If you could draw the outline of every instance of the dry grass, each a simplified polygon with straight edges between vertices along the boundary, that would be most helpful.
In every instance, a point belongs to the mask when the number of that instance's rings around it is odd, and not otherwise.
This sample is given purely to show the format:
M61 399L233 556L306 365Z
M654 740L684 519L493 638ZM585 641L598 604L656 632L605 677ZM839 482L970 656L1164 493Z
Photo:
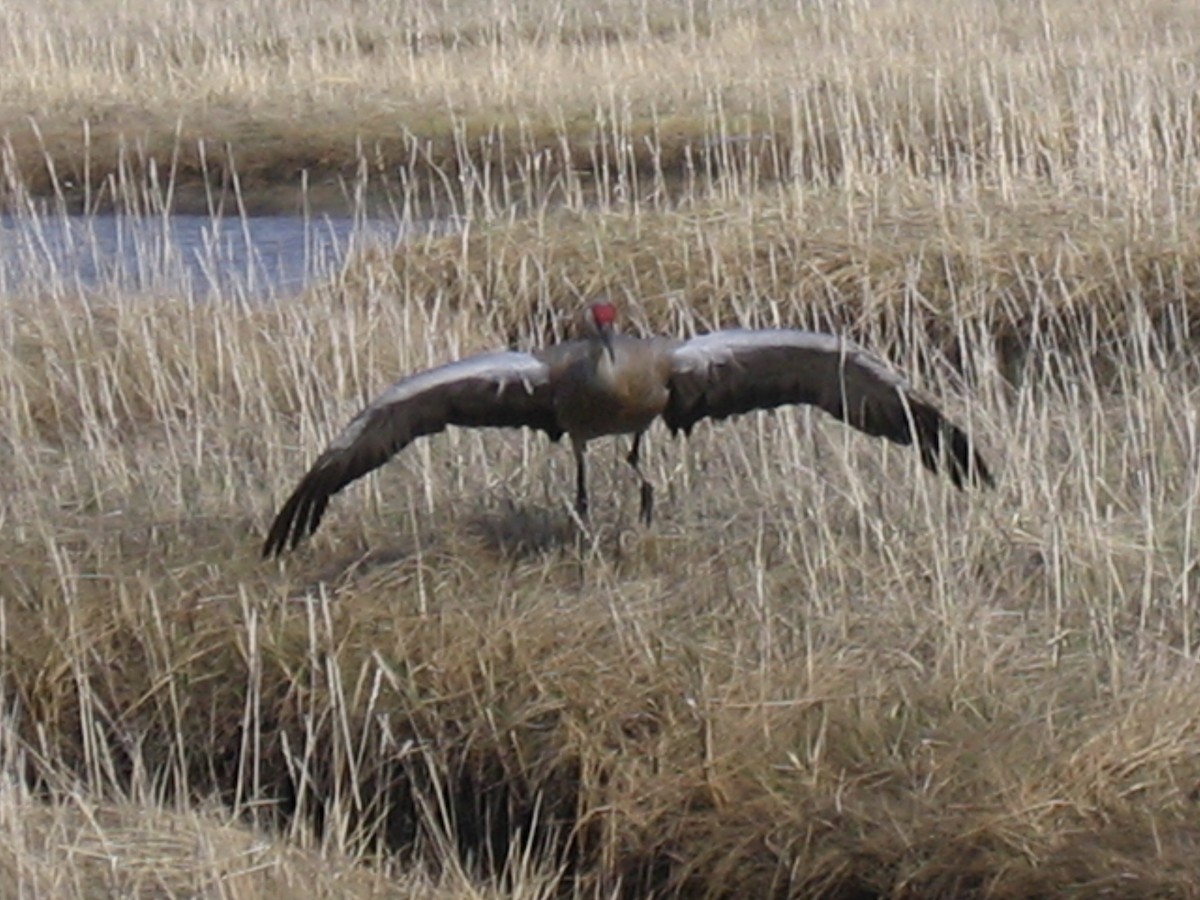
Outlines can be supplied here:
M594 543L575 544L568 521L569 462L561 450L519 435L454 434L415 448L368 490L348 491L313 544L279 568L258 562L257 543L276 499L334 426L393 373L501 340L511 321L449 304L402 302L392 282L325 289L288 305L257 311L136 299L8 305L2 401L14 482L3 507L5 686L26 774L53 794L65 771L94 791L167 798L216 797L267 827L314 828L351 857L390 848L427 861L464 856L488 869L535 844L566 853L584 892L659 887L702 892L1019 896L1104 885L1121 895L1188 894L1195 881L1199 733L1195 710L1192 513L1199 488L1193 364L1182 349L1134 339L1030 367L1019 388L1009 388L981 332L968 373L970 393L930 346L914 351L932 361L922 381L974 427L1005 474L995 495L960 495L924 475L910 454L877 446L815 416L782 414L704 430L692 442L657 446L651 464L667 491L661 521L647 533L633 527L633 493L618 458L598 455L597 476L613 480ZM759 318L789 320L822 308L820 298L750 296ZM1103 355L1118 366L1103 378L1090 361Z
M392 898L402 900L436 897L448 900L483 900L496 895L474 884L461 870L434 877L424 873L373 871L309 840L306 844L261 833L230 819L227 812L212 810L167 811L145 802L99 802L68 790L52 805L35 799L19 787L7 782L0 797L0 829L5 837L0 852L0 880L6 896L70 898L141 897L218 897L245 900L256 898L331 898ZM534 879L529 877L527 897L547 896Z
M498 109L564 155L523 177L513 144L493 171L471 141L423 145L446 177L396 185L399 217L452 205L465 228L357 261L340 279L273 307L76 291L60 279L41 293L0 296L0 699L3 703L0 892L12 896L392 896L1197 897L1200 875L1200 733L1194 511L1200 498L1200 408L1192 332L1198 283L1197 154L1189 4L1124 4L1108 21L1064 3L920 5L898 2L757 6L523 6L410 10L393 22L351 18L347 9L181 6L158 26L58 15L69 3L25 8L7 19L0 50L24 62L0 73L10 110L40 109L43 139L84 110L121 110L186 158L203 128L236 143L271 114L292 146L350 147L344 124L395 109L470 130ZM274 505L331 433L368 396L401 373L475 349L554 338L580 298L604 289L626 300L634 327L692 331L723 324L814 324L850 332L904 366L978 437L1002 476L996 492L960 494L923 472L914 454L873 442L802 410L714 425L677 444L655 433L648 465L662 489L659 522L635 526L635 490L616 451L595 453L596 532L580 540L570 523L570 455L528 434L456 433L418 444L378 476L338 497L316 539L278 566L256 555ZM53 151L57 183L29 170L48 159L9 129L8 199L36 215L39 184L68 196L77 150ZM667 147L670 116L694 123L705 165L639 163L641 149L579 174L577 151L601 161L608 146ZM168 198L140 182L133 153L105 190L154 209ZM741 116L770 125L772 141L732 143ZM248 140L234 155L276 166L272 141ZM89 154L125 134L93 128ZM637 144L641 122L663 141Z
M228 189L233 170L260 206L296 203L295 195L268 192L270 185L294 188L302 171L322 199L367 174L375 191L416 192L438 207L478 194L499 207L592 192L641 198L679 192L690 180L805 178L843 182L869 192L882 174L980 175L993 166L1053 181L1064 179L1101 194L1152 180L1159 189L1186 183L1194 163L1193 130L1200 12L1181 0L1120 0L1098 16L1066 2L851 0L796 4L714 0L700 5L623 0L603 2L409 3L366 10L358 3L260 0L238 6L186 0L147 4L20 0L9 5L0 37L0 131L10 150L8 164L34 192L90 207L130 201L109 179L127 171L138 185L171 180L176 204L209 203L199 184Z

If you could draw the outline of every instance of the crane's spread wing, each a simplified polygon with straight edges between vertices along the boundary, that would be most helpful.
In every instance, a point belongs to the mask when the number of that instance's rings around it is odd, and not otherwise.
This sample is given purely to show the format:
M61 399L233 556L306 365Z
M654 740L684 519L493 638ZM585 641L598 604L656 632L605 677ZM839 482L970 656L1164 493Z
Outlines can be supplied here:
M550 367L532 353L500 352L479 355L424 371L396 382L368 405L330 442L277 514L263 546L263 556L276 555L316 530L331 496L356 479L377 468L418 437L443 431L448 425L484 427L526 426L541 429L556 439L562 435L554 410L550 390Z
M740 413L787 404L814 404L860 431L905 445L913 442L914 434L924 466L935 473L942 461L954 485L962 487L965 479L992 485L992 475L964 432L945 418L932 401L912 388L905 378L886 367L884 363L834 335L792 330L727 330L704 335L682 343L673 350L669 405L663 416L671 430L689 432L696 421L706 417L723 418Z

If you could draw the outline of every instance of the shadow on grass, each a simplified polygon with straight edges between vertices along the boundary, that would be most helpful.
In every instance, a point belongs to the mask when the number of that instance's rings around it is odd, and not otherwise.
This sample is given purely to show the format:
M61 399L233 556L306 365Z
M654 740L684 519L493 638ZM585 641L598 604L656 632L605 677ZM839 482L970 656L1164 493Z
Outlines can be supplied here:
M585 537L576 521L562 510L515 503L508 501L498 510L475 510L466 520L466 533L488 550L503 558L522 559L538 556L548 552L576 548Z

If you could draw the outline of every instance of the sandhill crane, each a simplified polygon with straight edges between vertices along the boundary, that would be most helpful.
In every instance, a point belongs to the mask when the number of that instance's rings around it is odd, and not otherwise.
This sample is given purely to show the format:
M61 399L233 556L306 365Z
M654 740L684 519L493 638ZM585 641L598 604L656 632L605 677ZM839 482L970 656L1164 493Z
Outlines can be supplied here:
M966 480L991 485L988 467L960 428L946 420L934 403L879 360L835 335L796 330L722 330L685 340L657 337L642 339L616 333L616 308L609 302L593 302L580 314L584 337L530 352L504 351L476 355L402 378L369 403L328 445L279 511L264 543L263 556L276 555L316 530L332 494L384 463L418 437L443 431L449 425L480 427L529 427L545 431L552 440L569 435L576 464L576 511L585 519L588 507L585 464L586 443L598 437L633 434L628 460L641 482L640 519L649 524L653 508L653 487L640 469L640 438L660 415L671 431L689 433L697 421L790 404L814 404L860 431L901 444L917 443L923 465L935 473L943 463L953 483L961 488Z

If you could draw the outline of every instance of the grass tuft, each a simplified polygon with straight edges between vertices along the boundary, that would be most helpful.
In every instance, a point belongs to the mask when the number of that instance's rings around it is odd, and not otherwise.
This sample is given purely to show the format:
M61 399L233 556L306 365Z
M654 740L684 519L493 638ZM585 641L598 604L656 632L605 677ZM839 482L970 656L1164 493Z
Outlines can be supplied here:
M1118 4L1108 19L1067 5L823 3L789 6L526 3L395 7L167 4L163 19L53 0L13 11L0 34L4 199L25 225L79 207L256 209L339 196L359 213L385 207L410 236L393 251L369 250L304 295L268 305L80 287L57 272L30 286L0 285L0 880L11 895L433 896L449 898L1197 896L1200 833L1194 513L1200 481L1194 330L1199 265L1190 14L1174 3ZM334 500L321 532L281 563L262 563L257 548L276 505L331 435L367 399L400 375L477 350L560 339L580 300L604 292L618 300L634 332L690 333L731 324L833 328L888 356L971 431L1000 475L997 491L961 493L924 472L915 453L873 442L805 409L702 425L684 442L654 431L644 465L661 490L655 527L636 527L635 492L617 447L594 454L595 532L581 539L572 524L570 454L530 434L457 432L423 442Z

